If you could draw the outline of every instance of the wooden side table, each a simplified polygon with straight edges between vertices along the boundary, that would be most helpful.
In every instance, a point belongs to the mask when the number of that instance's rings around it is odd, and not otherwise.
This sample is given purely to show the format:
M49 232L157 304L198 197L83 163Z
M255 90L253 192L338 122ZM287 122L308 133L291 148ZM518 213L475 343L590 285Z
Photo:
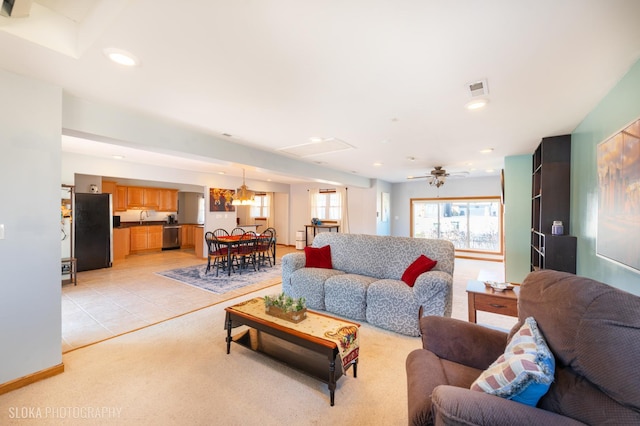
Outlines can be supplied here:
M517 305L519 290L519 286L515 285L513 290L505 290L501 292L496 291L489 287L485 286L484 282L472 280L468 282L466 290L468 294L468 311L469 322L476 323L476 315L477 311L482 311L517 317L518 313Z
M330 233L335 228L335 232L339 232L339 225L335 224L335 225L324 224L322 225L305 225L305 246L309 246L308 239L308 232L309 228L313 228L313 237L317 236L318 229L327 229Z
M77 286L77 259L74 257L70 257L61 259L62 271L63 275L68 273L70 276L70 282Z

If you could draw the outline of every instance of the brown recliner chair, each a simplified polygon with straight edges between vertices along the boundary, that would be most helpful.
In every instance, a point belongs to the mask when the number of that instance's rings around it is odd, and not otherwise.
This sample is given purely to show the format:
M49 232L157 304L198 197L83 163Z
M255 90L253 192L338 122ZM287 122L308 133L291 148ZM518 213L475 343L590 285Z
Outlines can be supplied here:
M423 347L410 353L406 361L409 425L566 425L577 424L604 425L640 425L640 297L593 280L561 272L545 270L530 273L522 284L518 303L519 319L510 334L463 321L442 317L423 317L420 323ZM533 316L556 360L554 382L535 407L469 389L471 385L486 368L502 354L512 334L519 329L525 318Z

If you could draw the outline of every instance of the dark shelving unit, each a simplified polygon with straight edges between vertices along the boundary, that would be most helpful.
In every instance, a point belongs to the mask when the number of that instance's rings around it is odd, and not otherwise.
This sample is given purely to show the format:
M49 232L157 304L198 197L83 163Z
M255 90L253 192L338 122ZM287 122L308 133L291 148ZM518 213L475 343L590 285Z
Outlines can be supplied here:
M533 155L532 196L531 255L531 270L548 269L576 273L576 237L566 235L570 228L570 182L571 138L570 134L552 137L543 138ZM554 236L550 233L554 221L562 221L565 235Z

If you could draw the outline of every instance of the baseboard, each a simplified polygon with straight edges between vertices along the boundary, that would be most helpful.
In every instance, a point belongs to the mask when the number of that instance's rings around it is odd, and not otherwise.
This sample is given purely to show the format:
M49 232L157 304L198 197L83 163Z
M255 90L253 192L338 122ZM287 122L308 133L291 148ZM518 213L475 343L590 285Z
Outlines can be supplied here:
M5 383L0 385L0 395L4 394L28 385L48 378L60 374L64 372L64 363L59 364L54 366L47 369L36 372L31 374Z

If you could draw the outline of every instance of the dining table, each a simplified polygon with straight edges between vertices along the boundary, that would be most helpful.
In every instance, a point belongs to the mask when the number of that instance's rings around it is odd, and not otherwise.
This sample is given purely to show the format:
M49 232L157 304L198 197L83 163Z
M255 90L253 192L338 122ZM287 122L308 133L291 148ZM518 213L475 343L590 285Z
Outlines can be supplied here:
M218 243L227 247L226 266L228 275L230 276L232 268L231 267L231 255L233 251L233 247L238 246L240 242L243 237L242 235L229 235L227 236L218 236L217 239ZM275 236L271 246L271 254L274 266L276 259L276 251ZM255 238L251 238L250 241L257 243L265 239L269 239L270 236L257 234ZM246 238L241 241L246 242L247 240Z

